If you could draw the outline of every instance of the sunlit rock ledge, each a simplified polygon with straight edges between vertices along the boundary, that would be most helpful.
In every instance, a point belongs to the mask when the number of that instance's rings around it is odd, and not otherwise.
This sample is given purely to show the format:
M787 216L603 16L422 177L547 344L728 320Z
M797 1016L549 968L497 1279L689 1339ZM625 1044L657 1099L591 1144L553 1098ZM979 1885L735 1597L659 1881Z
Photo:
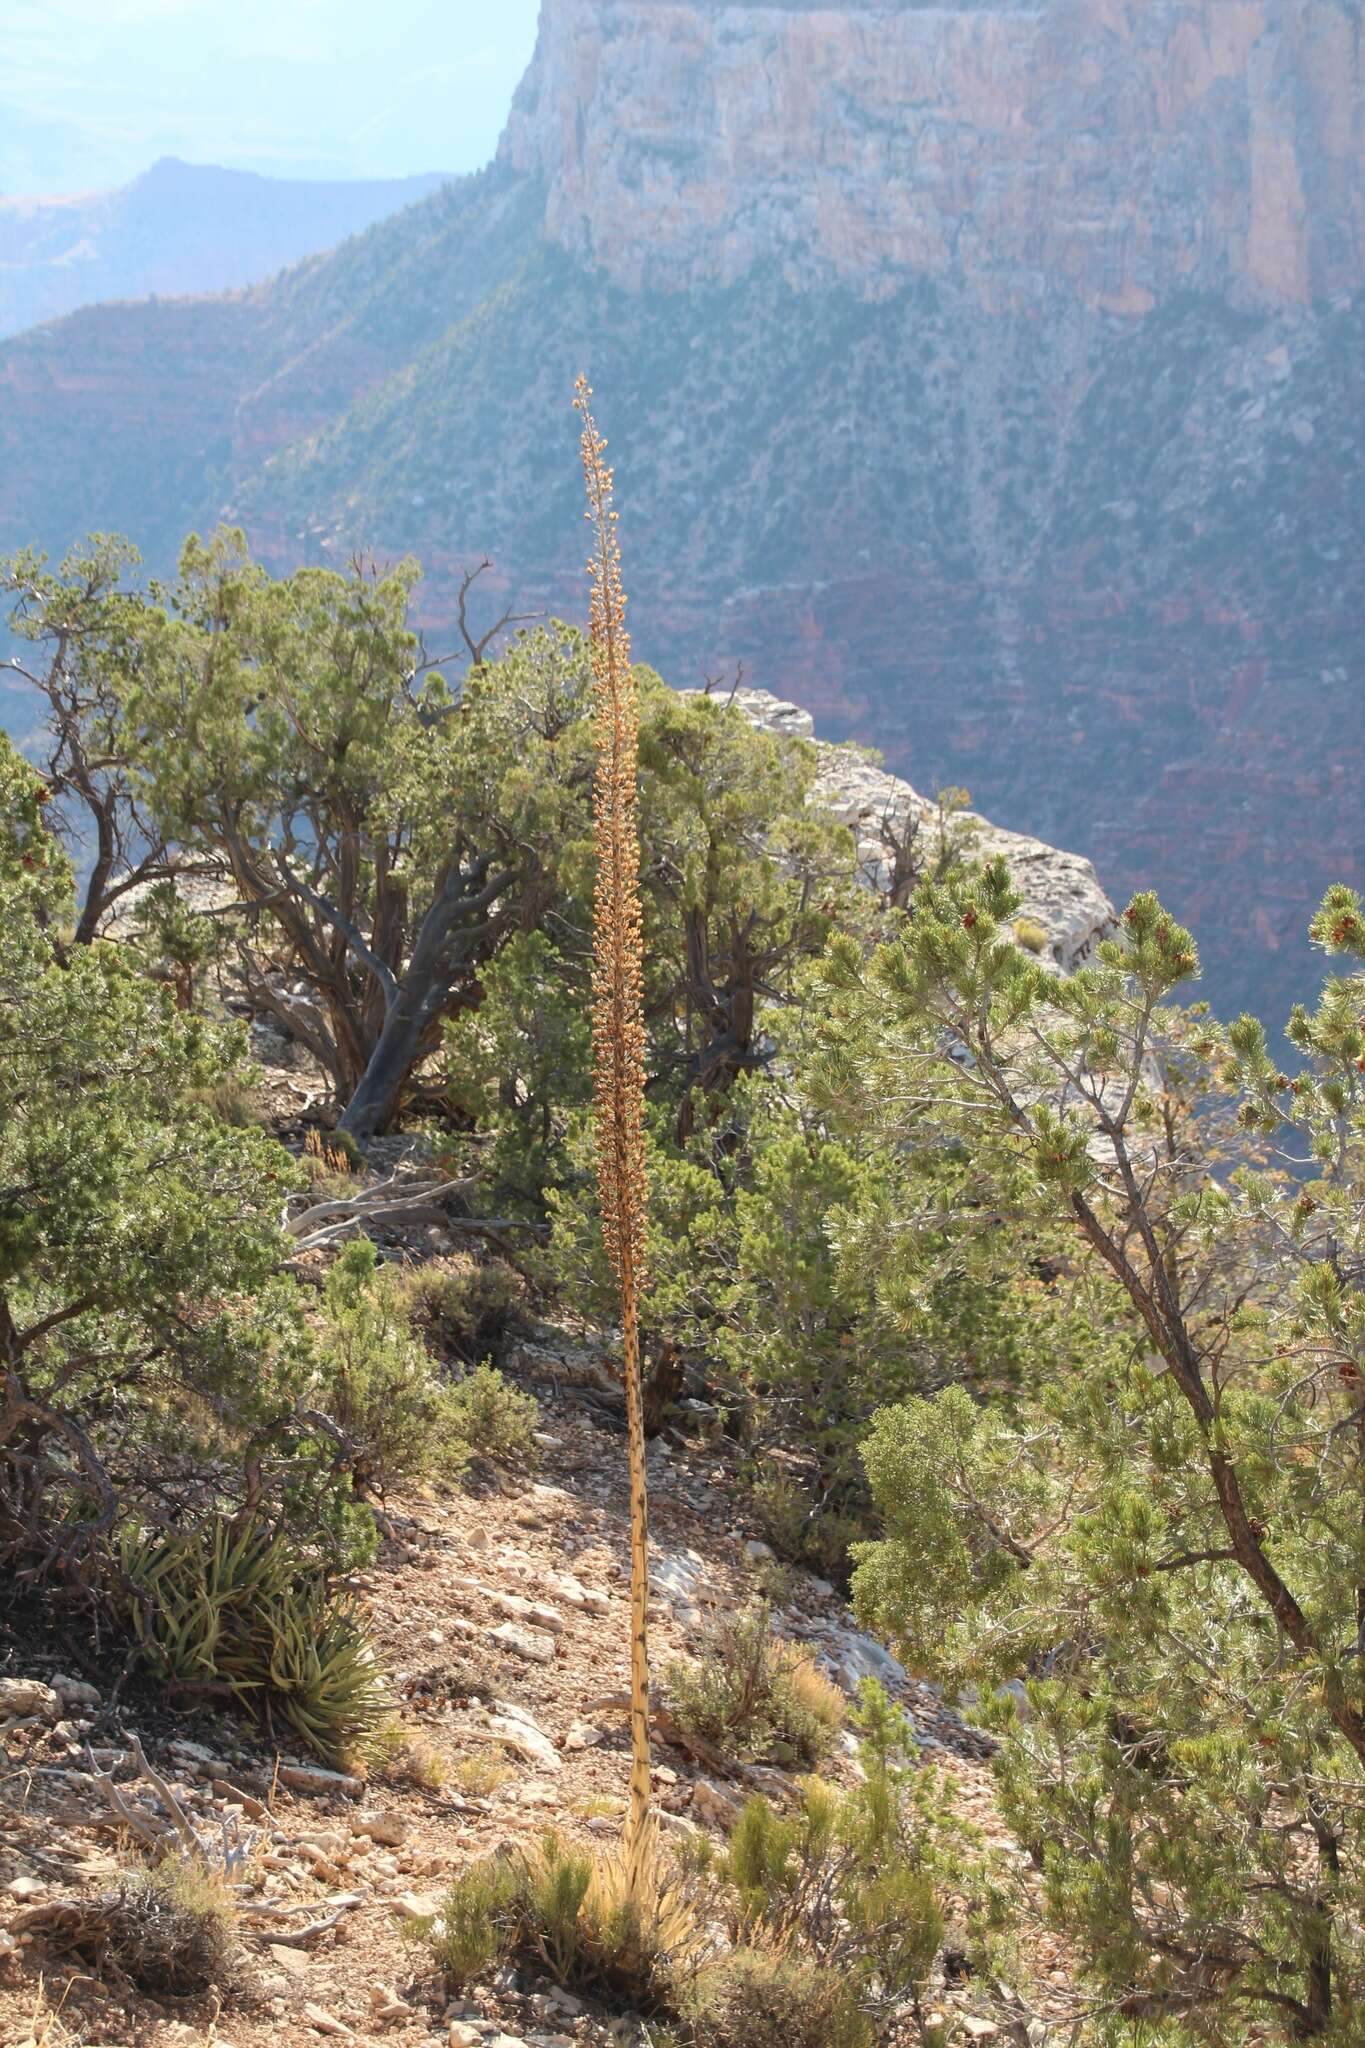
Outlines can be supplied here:
M1022 896L1019 927L1039 926L1046 934L1046 945L1029 947L1064 973L1072 973L1086 961L1097 943L1117 929L1118 917L1088 858L1050 846L1036 837L1000 828L972 811L957 814L969 825L973 857L1004 856ZM899 835L912 812L919 812L927 831L933 828L937 806L903 779L886 771L864 749L819 741L809 712L762 689L739 689L732 701L757 726L782 736L815 742L819 761L817 789L821 800L855 832L860 868L874 887L883 884L886 874L886 851L882 834L886 823Z

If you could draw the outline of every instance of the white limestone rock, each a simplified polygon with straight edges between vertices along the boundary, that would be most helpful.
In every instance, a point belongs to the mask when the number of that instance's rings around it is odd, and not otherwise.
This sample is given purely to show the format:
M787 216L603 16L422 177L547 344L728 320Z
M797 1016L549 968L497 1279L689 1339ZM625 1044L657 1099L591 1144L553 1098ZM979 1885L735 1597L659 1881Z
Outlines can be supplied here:
M1047 845L1034 837L1000 828L972 811L958 814L969 830L973 858L1004 857L1023 899L1019 919L1042 927L1048 942L1038 958L1065 974L1075 973L1099 942L1118 928L1118 917L1088 859ZM816 786L817 798L848 826L857 839L859 868L871 886L879 886L886 872L880 830L884 818L899 827L916 811L930 827L936 807L903 779L886 771L861 748L818 741L810 713L761 689L739 689L732 702L757 726L785 738L814 741L819 762Z

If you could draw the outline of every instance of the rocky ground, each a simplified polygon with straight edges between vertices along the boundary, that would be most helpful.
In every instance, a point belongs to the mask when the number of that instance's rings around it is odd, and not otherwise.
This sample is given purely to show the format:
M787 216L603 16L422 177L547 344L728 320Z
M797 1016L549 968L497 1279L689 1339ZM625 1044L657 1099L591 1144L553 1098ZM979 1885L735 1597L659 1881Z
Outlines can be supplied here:
M618 1697L626 1681L628 1542L624 1441L589 1352L566 1332L542 1328L514 1354L509 1370L543 1401L542 1474L523 1483L485 1481L392 1504L390 1538L360 1585L397 1695L407 1748L364 1780L321 1771L305 1754L274 1748L236 1718L177 1716L163 1700L119 1680L119 1665L69 1637L12 1644L0 1678L0 2038L8 2047L241 2048L329 2039L443 2048L542 2048L644 2041L630 2022L605 2022L556 1989L509 1974L477 1998L449 2004L422 1950L404 1936L467 1859L555 1824L588 1840L616 1835L627 1777L627 1735ZM775 1573L767 1551L737 1515L733 1452L702 1412L652 1445L653 1653L658 1671L694 1647L708 1611L766 1590L780 1596L780 1626L808 1643L848 1688L873 1672L907 1702L926 1757L949 1774L961 1813L1008 1847L992 1807L985 1743L851 1624L832 1587L803 1573ZM235 1844L240 1958L214 1993L188 2002L137 1995L69 1950L69 1901L91 1900L137 1858L136 1837L181 1824L214 1845ZM668 1829L722 1834L752 1782L780 1795L790 1783L770 1767L728 1772L661 1738L656 1782ZM940 1986L937 2002L962 2042L994 2036L967 1983Z

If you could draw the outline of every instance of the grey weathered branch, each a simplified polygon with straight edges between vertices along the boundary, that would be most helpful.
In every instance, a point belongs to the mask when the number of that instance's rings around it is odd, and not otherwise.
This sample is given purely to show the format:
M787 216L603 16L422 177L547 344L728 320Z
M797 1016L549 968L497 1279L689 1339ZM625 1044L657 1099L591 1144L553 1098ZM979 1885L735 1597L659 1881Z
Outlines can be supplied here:
M397 1221L420 1209L425 1220L445 1220L440 1204L471 1192L477 1183L471 1179L454 1180L435 1175L405 1177L396 1173L380 1184L345 1195L313 1203L283 1223L287 1235L301 1241L299 1250L326 1240L315 1236L317 1226L337 1217L362 1222Z

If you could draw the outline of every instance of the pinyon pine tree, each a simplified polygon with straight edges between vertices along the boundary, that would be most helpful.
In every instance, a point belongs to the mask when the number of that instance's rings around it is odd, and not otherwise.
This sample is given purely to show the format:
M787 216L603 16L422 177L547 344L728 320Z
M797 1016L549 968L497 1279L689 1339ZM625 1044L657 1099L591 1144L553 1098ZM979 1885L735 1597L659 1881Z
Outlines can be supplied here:
M953 1253L1038 1272L1085 1315L1090 1334L1036 1398L1007 1413L978 1406L959 1388L881 1412L866 1452L886 1535L862 1550L854 1588L862 1615L949 1683L1025 1692L996 1701L1004 1742L996 1768L1006 1816L1041 1871L1044 1909L1082 1960L1087 2038L1157 2047L1305 2039L1358 2043L1365 1990L1365 977L1341 976L1287 1027L1300 1070L1283 1072L1254 1018L1223 1030L1170 998L1198 969L1193 941L1149 894L1136 897L1096 962L1068 981L1054 976L1012 941L1018 899L1000 862L922 888L899 937L872 954L836 943L824 972L825 1042L817 1089L829 1119L966 1161L970 1177L951 1219L936 1201L900 1217L895 1256L908 1286L929 1245L938 1279ZM1355 895L1335 889L1313 924L1327 950L1365 956L1365 920Z

